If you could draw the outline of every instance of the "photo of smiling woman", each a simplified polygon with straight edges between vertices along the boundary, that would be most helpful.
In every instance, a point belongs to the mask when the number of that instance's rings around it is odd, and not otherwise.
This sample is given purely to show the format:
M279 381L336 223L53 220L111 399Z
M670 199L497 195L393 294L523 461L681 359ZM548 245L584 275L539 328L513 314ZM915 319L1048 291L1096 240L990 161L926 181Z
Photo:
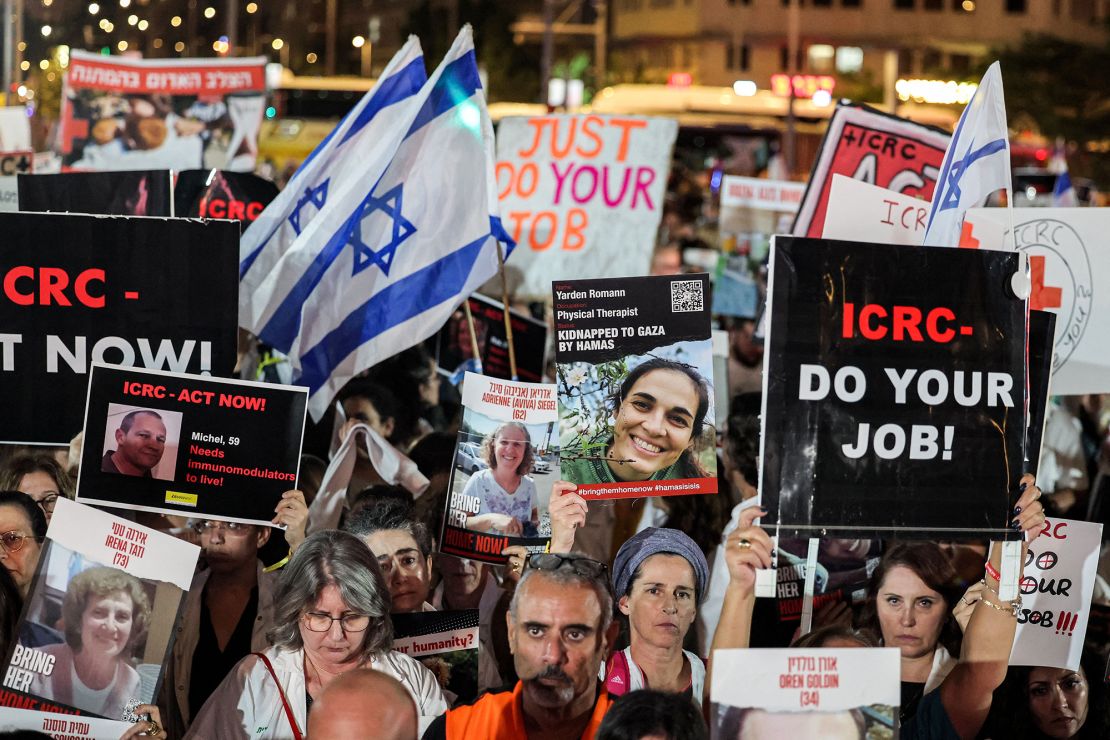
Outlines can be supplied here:
M615 363L627 366L626 374L614 377L612 363L590 367L576 366L560 377L561 422L563 455L562 477L595 494L620 496L622 487L634 496L716 493L715 431L711 417L712 383L700 363L684 361L693 358L688 347L671 346L640 357L625 358ZM684 485L630 486L624 485L658 481L689 481Z
M49 676L39 673L31 684L30 693L112 719L123 719L128 710L150 698L141 698L140 676L132 664L133 651L145 639L151 613L150 601L140 580L116 568L96 566L80 572L70 580L62 605L62 619L64 626L64 642L38 649L55 660Z
M535 457L534 449L526 426L518 422L505 422L483 440L479 454L488 467L477 472L469 479L463 491L464 496L479 496L481 503L478 513L467 518L466 529L474 531L493 531L514 536L535 536L539 515L535 505L536 491L535 482L530 475Z

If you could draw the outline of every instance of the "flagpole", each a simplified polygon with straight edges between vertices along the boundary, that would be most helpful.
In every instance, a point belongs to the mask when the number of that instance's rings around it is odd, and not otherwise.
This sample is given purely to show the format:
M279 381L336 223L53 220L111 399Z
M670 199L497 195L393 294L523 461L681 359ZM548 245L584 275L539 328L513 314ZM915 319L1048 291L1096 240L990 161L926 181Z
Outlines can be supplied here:
M509 300L505 267L505 259L502 245L500 241L496 240L499 261L498 266L502 290L503 313L506 332L506 337L508 345L511 377L514 381L518 380L516 357L510 314Z
M472 355L480 368L482 363L477 335L471 309L469 303L470 297L468 296L463 300L463 305L470 336L471 347Z

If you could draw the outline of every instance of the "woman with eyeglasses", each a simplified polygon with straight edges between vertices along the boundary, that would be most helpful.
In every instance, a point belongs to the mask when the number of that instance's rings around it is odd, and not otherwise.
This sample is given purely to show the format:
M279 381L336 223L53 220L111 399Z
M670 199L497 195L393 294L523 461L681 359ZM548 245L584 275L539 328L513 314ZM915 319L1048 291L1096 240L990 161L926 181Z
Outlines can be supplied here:
M60 464L52 456L40 454L27 454L12 457L0 471L0 490L16 490L28 494L42 509L49 524L57 499L61 497L73 499L74 495L72 480Z
M530 475L535 455L527 428L519 422L509 422L501 425L483 440L479 455L488 467L472 474L463 491L464 496L477 497L480 502L479 512L467 518L466 529L493 532L515 536L535 536L538 512L534 505L536 485Z
M41 544L45 538L47 526L45 513L32 497L21 491L0 491L0 560L11 575L24 599L26 599L38 562L41 551Z
M274 628L270 635L274 647L243 659L214 692L198 714L186 737L205 738L302 738L310 704L332 680L353 669L365 666L397 678L411 694L421 715L421 729L448 708L434 675L412 658L390 650L392 640L389 593L374 556L361 540L348 533L327 529L309 536L294 553L283 573L274 596Z

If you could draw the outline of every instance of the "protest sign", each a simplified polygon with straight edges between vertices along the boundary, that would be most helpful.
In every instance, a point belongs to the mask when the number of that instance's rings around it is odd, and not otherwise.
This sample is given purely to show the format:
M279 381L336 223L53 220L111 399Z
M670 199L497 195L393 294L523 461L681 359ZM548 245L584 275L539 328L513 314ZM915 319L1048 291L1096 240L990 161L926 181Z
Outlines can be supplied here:
M482 374L508 380L512 379L507 337L502 304L479 294L473 294L468 298L480 354ZM518 311L510 310L510 314L517 365L518 380L529 382L540 382L543 378L546 364L547 324ZM473 359L472 341L464 310L460 306L434 338L434 350L438 367L449 376L454 376Z
M392 648L417 660L432 672L444 693L449 705L473 701L478 696L479 609L459 610L393 614L394 640Z
M146 171L82 172L42 175L20 175L18 181L19 210L26 212L59 212L135 216L172 216L172 174L167 170Z
M817 543L814 561L813 611L817 612L827 604L839 602L852 606L862 603L866 598L867 583L871 573L878 564L881 553L880 540L820 538ZM776 586L776 600L780 622L791 622L791 631L796 627L803 610L805 586L809 565L808 540L781 538L776 548L778 552Z
M1051 400L1051 371L1055 338L1056 316L1051 311L1030 310L1029 321L1029 343L1028 362L1029 384L1029 422L1026 437L1026 449L1025 472L1036 475L1039 463L1044 431L1047 418L1047 407Z
M6 151L0 152L0 176L13 176L21 174L29 174L33 172L34 156L34 152L30 150L23 151Z
M679 126L673 119L629 116L567 115L503 119L498 127L496 176L502 216L507 229L518 245L509 268L522 270L523 283L516 289L517 296L547 297L552 278L612 277L647 273L661 215L672 150Z
M839 174L905 195L930 200L950 138L949 134L939 129L923 125L858 104L842 101L834 111L814 164L792 231L795 236L817 237L823 233L834 175Z
M89 714L123 722L135 722L133 711L140 703L153 703L174 631L173 626L192 576L201 549L182 540L61 497L57 502L29 595L24 605L14 645L4 673L3 686L12 691L0 693L0 704L43 712ZM103 690L90 690L92 676L115 676ZM81 649L92 641L101 646L96 652ZM127 726L120 723L111 737L118 736Z
M804 183L725 175L721 185L718 223L722 248L726 255L744 258L759 265L765 260L772 234L788 232L805 190ZM719 282L714 289L714 313L723 313L717 309Z
M762 502L770 511L762 526L781 527L783 536L888 537L907 535L927 537L977 536L1011 540L1018 535L1009 527L1009 513L1021 473L1025 419L1025 303L1014 297L1009 285L1021 262L1016 254L981 250L954 250L776 237L772 249L769 285L769 323L765 357L760 479Z
M896 737L901 696L900 657L898 648L810 649L757 649L718 650L714 652L712 679L710 690L712 737L719 740L777 740L788 738Z
M888 244L919 245L924 235L929 213L929 203L916 197L899 193L836 173L833 178L821 236L827 239L854 240Z
M296 487L307 402L307 388L94 364L90 374L82 459L77 485L77 500L112 507L269 525L282 493Z
M175 215L179 217L229 219L241 221L240 228L244 229L260 215L263 210L277 195L279 191L275 183L252 174L218 170L187 170L178 173L174 188Z
M130 726L126 723L93 717L86 715L64 715L50 712L25 709L16 711L20 704L12 703L13 708L6 711L0 708L0 734L23 730L38 732L56 740L98 740L118 737ZM25 696L24 701L30 703L38 701ZM0 698L0 707L4 706L5 698ZM7 693L0 689L0 697Z
M263 117L266 90L263 57L204 59L144 59L102 55L73 49L63 83L63 96L56 148L69 168L111 170L185 169L210 167L248 172L254 169L258 149L257 140Z
M1017 630L1009 662L1013 665L1043 666L1079 670L1095 584L1101 543L1102 524L1053 518L1046 520L1040 536L1026 553L1024 573L1019 586L1023 603L1017 618Z
M56 214L0 213L0 229L6 236L0 259L3 292L0 301L0 407L0 442L66 445L81 428L89 361L191 372L230 375L236 361L237 249L239 231L234 222L104 217ZM43 413L42 397L50 397L51 413Z
M18 182L18 176L0 176L0 212L15 212L19 210Z
M551 536L548 505L559 462L559 450L555 427L557 418L555 386L499 380L467 372L463 381L462 398L464 410L458 437L440 546L442 552L495 564L506 564L507 558L501 551L511 545L523 545L531 551L544 552Z
M1105 351L1110 339L1110 323L1093 321L1093 317L1110 315L1110 253L1105 247L1105 237L1110 229L1110 208L1014 208L1012 218L1015 239L1011 234L1011 217L1007 208L985 208L967 210L960 247L1015 250L1028 256L1032 283L1029 308L1052 311L1058 316L1052 378L1053 393L1064 395L1110 392L1110 355Z
M708 276L703 274L553 282L562 478L578 485L578 493L587 498L617 498L716 493L716 424L712 401L714 387Z

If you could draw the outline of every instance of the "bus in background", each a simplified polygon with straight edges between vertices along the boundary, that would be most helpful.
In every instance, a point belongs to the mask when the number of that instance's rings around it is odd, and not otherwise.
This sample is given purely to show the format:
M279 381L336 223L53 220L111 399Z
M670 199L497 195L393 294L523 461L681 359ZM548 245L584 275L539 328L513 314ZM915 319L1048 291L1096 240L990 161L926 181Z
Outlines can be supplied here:
M267 68L269 99L259 137L258 171L283 186L301 163L375 83L374 79L350 76L298 76L280 65L273 65Z

